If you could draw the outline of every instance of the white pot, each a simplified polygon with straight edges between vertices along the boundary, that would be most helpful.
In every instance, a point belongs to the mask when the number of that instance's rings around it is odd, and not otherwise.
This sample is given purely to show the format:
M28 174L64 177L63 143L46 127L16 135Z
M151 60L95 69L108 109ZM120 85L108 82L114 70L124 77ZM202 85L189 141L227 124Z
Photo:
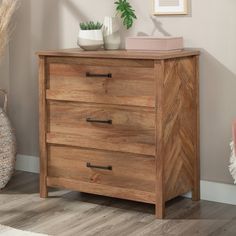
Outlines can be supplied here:
M82 49L87 50L96 50L101 49L104 44L103 35L102 30L80 30L79 33L78 37L78 41L77 43Z
M105 49L110 50L115 50L119 49L121 44L120 27L120 21L118 17L107 17L109 16L105 17L103 26L104 44Z

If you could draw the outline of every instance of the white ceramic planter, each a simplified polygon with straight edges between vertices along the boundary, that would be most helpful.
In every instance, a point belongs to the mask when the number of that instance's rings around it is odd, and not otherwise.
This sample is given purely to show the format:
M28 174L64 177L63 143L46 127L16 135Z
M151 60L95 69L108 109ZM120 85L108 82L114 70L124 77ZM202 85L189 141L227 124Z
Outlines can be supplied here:
M78 41L77 43L82 49L87 50L96 50L101 49L104 44L103 35L102 30L80 30L79 33L78 37Z
M121 44L120 27L120 21L118 17L107 17L109 16L105 17L103 26L104 44L105 49L110 50L115 50L119 49Z

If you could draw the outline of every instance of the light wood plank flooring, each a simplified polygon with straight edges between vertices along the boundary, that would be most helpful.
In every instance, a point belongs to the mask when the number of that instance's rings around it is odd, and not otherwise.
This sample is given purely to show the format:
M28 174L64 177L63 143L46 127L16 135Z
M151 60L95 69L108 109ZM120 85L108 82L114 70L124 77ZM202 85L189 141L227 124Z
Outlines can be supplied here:
M152 205L87 194L62 190L51 190L49 199L44 200L39 198L38 187L38 175L24 172L17 172L6 189L0 191L0 224L24 230L54 235L90 236L94 235L99 236L138 236L142 235L155 236L171 236L182 235L191 236L198 235L203 236L207 235L214 236L236 236L236 206L203 201L199 202L192 202L191 200L183 198L178 198L172 201L167 204L167 220L156 220L154 214L154 206Z

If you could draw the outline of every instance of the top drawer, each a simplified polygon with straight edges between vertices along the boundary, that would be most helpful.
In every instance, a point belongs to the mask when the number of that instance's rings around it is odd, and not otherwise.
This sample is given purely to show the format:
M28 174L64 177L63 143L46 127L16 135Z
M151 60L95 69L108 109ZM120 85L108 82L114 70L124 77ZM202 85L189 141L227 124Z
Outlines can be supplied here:
M59 59L61 60L51 59L48 60L47 91L46 95L47 99L56 100L73 101L99 103L108 104L127 105L151 107L155 107L155 101L154 97L155 93L153 61L145 60L101 59L89 59L85 58L67 59Z

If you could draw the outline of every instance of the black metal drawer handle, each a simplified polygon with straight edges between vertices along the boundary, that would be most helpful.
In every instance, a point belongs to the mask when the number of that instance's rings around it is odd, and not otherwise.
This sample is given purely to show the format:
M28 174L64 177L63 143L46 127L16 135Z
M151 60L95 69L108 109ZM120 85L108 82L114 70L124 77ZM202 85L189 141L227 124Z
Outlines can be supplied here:
M99 123L108 124L112 124L112 120L97 120L89 118L87 118L86 121L90 123Z
M90 77L101 78L112 78L112 74L111 73L105 74L93 74L89 72L86 72L86 77Z
M112 166L101 166L91 165L91 163L87 163L87 167L89 168L96 169L111 170L112 170Z

